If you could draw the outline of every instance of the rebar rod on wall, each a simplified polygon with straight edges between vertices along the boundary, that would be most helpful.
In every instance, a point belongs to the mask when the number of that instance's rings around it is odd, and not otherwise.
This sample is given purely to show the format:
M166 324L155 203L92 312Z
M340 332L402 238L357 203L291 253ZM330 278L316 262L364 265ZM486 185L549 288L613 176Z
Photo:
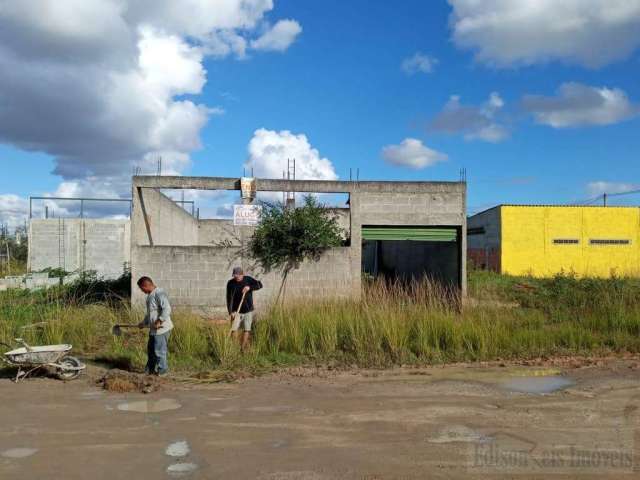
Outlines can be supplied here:
M132 199L116 198L105 198L83 197L55 197L33 196L29 196L29 219L33 219L33 200L45 200L76 201L80 202L80 207L79 218L84 218L85 212L85 202L129 202L129 217L131 217L132 209ZM175 203L180 204L184 209L186 205L190 205L191 215L195 217L195 201L181 199L183 200L174 200ZM49 218L49 206L45 204L45 218ZM53 213L50 217L54 217Z
M84 202L129 202L130 208L131 208L132 199L114 198L104 198L82 197L55 197L33 196L29 196L29 219L33 218L33 200L49 200L56 201L54 200L69 201L76 201L80 202L80 217L83 218L84 214ZM48 213L48 207L49 206L45 205L45 212ZM48 215L45 217L48 218Z

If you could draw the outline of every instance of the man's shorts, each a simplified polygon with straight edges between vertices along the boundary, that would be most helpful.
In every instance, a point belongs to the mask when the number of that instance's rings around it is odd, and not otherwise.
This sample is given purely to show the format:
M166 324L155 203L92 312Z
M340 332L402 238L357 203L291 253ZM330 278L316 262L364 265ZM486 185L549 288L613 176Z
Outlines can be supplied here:
M238 331L242 325L242 327L245 332L250 332L252 327L253 317L253 311L245 313L240 313L236 314L233 320L232 324L231 331Z

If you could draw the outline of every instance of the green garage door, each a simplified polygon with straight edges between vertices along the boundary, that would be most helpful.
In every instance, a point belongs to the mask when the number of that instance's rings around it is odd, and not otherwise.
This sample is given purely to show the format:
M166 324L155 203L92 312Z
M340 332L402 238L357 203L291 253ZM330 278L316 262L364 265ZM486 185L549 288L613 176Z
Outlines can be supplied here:
M446 242L455 242L457 239L457 228L429 227L394 227L372 226L362 227L362 240L402 240L423 241Z

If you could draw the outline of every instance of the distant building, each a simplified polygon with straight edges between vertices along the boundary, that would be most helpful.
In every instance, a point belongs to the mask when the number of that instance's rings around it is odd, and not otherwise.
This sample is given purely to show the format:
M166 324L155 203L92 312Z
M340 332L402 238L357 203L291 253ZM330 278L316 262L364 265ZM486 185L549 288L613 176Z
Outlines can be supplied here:
M513 275L531 275L539 277L551 276L560 272L573 273L579 276L608 277L613 275L624 276L640 276L640 207L555 206L543 205L499 205L468 218L467 229L468 262L476 267Z

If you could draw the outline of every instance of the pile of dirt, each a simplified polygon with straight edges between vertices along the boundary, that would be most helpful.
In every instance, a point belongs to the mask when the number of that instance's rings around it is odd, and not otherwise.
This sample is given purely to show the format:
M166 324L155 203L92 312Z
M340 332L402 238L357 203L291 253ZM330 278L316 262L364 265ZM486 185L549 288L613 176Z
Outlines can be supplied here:
M106 372L102 377L98 379L97 384L108 391L123 393L131 392L150 393L156 391L160 388L160 380L156 377L130 372L118 369L113 369Z

